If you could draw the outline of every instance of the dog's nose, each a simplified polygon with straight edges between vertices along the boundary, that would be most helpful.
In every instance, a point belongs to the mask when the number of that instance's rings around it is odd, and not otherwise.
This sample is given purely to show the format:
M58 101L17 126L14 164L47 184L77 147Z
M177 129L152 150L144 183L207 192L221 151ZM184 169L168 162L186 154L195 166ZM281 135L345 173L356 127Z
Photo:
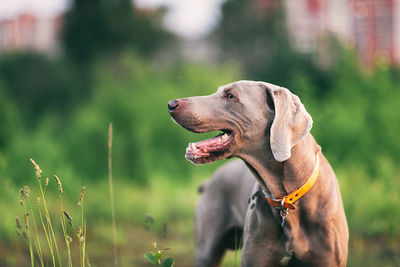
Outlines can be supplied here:
M177 100L172 100L168 102L168 108L169 112L171 112L178 107L179 103L179 101Z

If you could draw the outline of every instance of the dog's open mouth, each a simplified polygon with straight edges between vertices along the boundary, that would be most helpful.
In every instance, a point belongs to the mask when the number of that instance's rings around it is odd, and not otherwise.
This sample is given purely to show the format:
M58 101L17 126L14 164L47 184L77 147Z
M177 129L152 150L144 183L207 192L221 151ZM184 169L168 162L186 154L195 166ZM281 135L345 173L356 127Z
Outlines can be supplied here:
M233 131L227 130L222 130L221 129L222 133L212 138L201 141L194 143L189 143L187 148L185 157L190 161L197 164L212 162L225 157L228 151L228 149L232 144L234 139L234 135Z

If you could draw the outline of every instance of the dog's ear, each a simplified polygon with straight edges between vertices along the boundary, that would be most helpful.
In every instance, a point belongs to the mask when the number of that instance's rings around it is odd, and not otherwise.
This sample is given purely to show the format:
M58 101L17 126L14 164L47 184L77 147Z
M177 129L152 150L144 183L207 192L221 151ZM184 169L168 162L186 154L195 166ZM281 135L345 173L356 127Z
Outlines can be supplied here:
M288 89L265 83L267 94L267 102L269 109L274 110L275 114L270 131L270 144L273 155L276 160L280 162L287 160L291 157L291 148L301 141L310 131L313 122L311 117L298 97L290 92Z

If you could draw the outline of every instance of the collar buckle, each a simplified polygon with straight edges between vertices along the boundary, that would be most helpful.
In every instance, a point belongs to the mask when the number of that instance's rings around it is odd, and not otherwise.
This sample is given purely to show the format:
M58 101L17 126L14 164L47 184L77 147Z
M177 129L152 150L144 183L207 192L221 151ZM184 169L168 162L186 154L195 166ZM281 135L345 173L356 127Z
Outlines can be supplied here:
M283 225L289 209L296 209L296 207L293 203L300 199L303 196L311 189L317 180L319 175L320 167L320 160L319 153L317 153L316 158L316 164L314 169L311 175L303 185L289 194L283 197L277 199L273 198L271 194L267 192L263 191L265 197L271 206L275 207L280 210L280 215L282 218L282 227Z

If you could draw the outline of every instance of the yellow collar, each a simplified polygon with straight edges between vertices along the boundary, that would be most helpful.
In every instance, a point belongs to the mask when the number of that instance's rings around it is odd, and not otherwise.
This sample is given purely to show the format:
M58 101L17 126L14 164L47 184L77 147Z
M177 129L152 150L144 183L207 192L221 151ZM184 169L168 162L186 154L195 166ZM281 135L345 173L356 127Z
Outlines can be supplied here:
M280 210L289 209L294 209L296 208L293 203L297 201L311 189L317 180L320 170L320 162L319 153L317 153L316 158L316 164L314 169L311 175L308 179L306 183L286 196L275 199L270 196L269 197L266 193L265 197L272 206L282 209Z

